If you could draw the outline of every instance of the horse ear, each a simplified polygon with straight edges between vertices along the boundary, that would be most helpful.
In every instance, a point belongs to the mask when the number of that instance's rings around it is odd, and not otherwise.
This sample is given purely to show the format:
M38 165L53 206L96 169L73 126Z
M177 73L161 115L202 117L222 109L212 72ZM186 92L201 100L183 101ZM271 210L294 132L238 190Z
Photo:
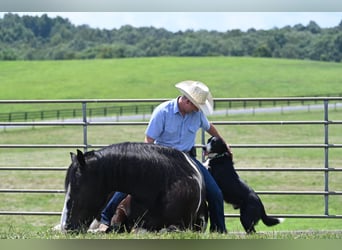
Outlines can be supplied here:
M75 154L72 152L70 152L71 160L73 162L77 160L76 154Z
M77 150L77 160L81 166L85 166L86 165L84 155L82 152L83 151Z

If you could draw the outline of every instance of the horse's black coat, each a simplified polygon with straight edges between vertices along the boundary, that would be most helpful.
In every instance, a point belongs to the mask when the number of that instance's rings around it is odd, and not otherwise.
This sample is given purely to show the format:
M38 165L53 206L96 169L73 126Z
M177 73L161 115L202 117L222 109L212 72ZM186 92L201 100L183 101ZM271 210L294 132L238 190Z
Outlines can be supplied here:
M235 209L240 209L240 221L247 233L251 233L255 232L255 226L258 222L261 219L265 225L272 226L280 223L280 220L266 215L265 209L259 197L244 181L240 179L234 168L232 157L226 145L220 138L213 137L208 140L208 144L203 148L209 156L209 170L223 193L224 200L228 203L232 204Z
M127 224L131 227L135 225L151 230L156 230L173 225L183 228L193 228L206 216L205 193L204 182L200 172L192 161L183 153L177 150L152 144L142 143L126 143L112 145L98 150L85 153L78 151L77 155L71 153L72 162L67 171L65 182L66 198L61 221L62 230L78 230L83 226L88 227L91 222L99 213L106 201L108 194L114 191L120 191L132 195L131 208Z

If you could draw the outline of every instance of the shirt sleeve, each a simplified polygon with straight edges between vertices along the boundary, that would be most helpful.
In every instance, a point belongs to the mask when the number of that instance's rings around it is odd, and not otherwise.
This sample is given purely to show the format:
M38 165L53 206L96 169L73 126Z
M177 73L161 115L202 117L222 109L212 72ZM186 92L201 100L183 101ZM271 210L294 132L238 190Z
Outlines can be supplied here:
M153 139L157 139L163 132L164 130L165 118L164 114L161 109L160 109L157 107L152 114L148 125L144 134Z

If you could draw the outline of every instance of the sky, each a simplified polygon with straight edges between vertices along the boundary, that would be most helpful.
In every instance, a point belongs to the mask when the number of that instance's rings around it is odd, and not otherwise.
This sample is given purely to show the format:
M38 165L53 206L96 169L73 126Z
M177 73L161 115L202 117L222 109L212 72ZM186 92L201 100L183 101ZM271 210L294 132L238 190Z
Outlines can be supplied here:
M135 27L148 27L152 26L156 28L164 28L172 32L183 31L188 29L197 30L203 29L208 30L214 30L222 32L234 29L239 29L246 32L249 28L264 29L281 28L288 25L292 26L298 24L306 25L311 21L315 21L321 28L325 28L338 26L342 19L342 12L15 12L20 15L41 16L39 15L46 14L50 17L60 16L64 18L68 18L73 25L79 25L86 24L93 28L108 29L119 28L124 25L131 25ZM4 16L4 12L0 12L0 18Z

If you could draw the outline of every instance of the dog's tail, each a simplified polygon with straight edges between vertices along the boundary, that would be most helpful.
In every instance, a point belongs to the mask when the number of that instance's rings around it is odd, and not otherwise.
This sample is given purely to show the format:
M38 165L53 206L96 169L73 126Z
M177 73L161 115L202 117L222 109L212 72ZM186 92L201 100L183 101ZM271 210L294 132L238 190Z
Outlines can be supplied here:
M278 224L284 221L284 219L282 218L277 218L269 216L265 215L267 216L263 216L262 219L263 223L268 226L273 226Z
M267 215L265 210L263 206L262 207L262 211L263 209L261 219L265 225L269 226L273 226L283 222L285 220L282 218L277 218L270 216Z

